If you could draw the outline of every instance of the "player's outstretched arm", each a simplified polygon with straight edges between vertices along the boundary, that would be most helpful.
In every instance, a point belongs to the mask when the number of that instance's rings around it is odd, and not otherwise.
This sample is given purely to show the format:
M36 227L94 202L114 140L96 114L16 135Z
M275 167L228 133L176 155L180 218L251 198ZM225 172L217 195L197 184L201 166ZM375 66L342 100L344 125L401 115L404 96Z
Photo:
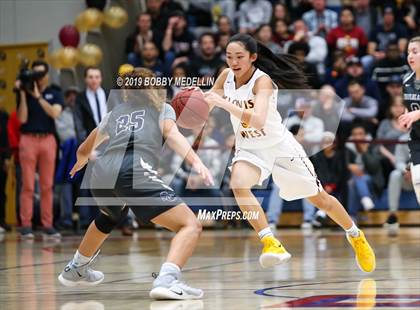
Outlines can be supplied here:
M206 185L213 185L214 183L211 173L198 156L194 151L191 146L187 140L179 131L174 121L170 119L165 119L163 122L163 135L166 140L166 142L169 146L174 151L189 164L190 164L195 171L199 174L204 181Z
M89 135L85 140L79 147L77 151L77 161L70 172L71 178L75 175L77 171L81 170L86 164L88 161L89 157L94 150L102 143L110 137L103 133L99 128L95 128Z

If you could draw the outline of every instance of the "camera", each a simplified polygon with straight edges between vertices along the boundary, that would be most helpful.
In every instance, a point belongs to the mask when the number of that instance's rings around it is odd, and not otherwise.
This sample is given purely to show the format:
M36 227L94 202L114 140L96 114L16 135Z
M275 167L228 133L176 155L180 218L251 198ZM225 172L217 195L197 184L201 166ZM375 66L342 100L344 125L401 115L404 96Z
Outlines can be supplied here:
M21 81L21 86L20 88L25 91L33 91L34 87L34 82L35 82L43 78L47 73L46 71L35 71L29 67L29 62L26 58L22 63L20 69L17 79Z

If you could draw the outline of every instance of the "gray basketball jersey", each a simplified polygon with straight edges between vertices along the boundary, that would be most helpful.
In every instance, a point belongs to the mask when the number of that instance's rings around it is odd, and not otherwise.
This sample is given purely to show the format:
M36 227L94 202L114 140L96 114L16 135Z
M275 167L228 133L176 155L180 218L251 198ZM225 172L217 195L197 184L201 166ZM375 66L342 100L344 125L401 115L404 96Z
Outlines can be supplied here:
M413 111L420 110L420 88L419 81L416 81L416 76L414 71L405 77L403 81L403 85L404 103L409 112ZM410 134L411 139L410 146L414 147L415 149L420 150L420 119L412 124L412 128Z
M135 174L134 179L139 175L144 176L146 171L155 174L157 169L163 141L162 132L160 125L160 120L169 119L175 120L175 112L171 106L165 103L160 112L150 103L148 97L138 93L125 99L121 98L121 94L116 92L115 94L110 94L109 102L113 104L113 108L104 118L99 126L99 130L109 136L103 155L95 162L93 169L94 179L94 184L92 188L112 188L115 184L116 180L122 175L131 175Z

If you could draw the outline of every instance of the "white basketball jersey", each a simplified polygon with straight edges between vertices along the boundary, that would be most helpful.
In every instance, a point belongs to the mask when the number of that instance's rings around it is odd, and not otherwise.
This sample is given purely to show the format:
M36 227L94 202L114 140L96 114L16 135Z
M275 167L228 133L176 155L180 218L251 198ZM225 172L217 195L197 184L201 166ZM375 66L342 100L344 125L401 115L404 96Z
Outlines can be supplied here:
M259 130L249 126L245 123L241 122L236 116L230 115L230 117L236 138L236 147L244 149L259 149L269 147L281 142L285 131L287 130L282 123L282 119L277 109L277 96L278 90L277 86L273 83L274 90L272 95L269 99L268 110L267 117L263 128ZM244 109L254 110L255 102L255 95L253 94L253 90L256 80L260 77L267 74L257 68L256 70L251 78L247 83L236 89L233 71L230 69L224 84L224 98L232 104L234 104L240 108Z

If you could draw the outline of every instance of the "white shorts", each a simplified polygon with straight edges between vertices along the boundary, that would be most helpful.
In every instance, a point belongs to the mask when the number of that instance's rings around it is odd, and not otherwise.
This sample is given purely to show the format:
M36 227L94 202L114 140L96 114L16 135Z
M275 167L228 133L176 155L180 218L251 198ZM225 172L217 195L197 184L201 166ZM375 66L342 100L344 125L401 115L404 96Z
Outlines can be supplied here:
M237 149L232 160L232 165L238 161L246 161L259 168L261 172L258 184L259 185L272 174L274 182L278 185L280 189L279 196L287 201L299 199L315 196L323 190L322 186L316 175L315 170L312 163L307 156L303 148L295 139L291 133L287 131L285 134L287 135L280 143L270 147L262 149Z

